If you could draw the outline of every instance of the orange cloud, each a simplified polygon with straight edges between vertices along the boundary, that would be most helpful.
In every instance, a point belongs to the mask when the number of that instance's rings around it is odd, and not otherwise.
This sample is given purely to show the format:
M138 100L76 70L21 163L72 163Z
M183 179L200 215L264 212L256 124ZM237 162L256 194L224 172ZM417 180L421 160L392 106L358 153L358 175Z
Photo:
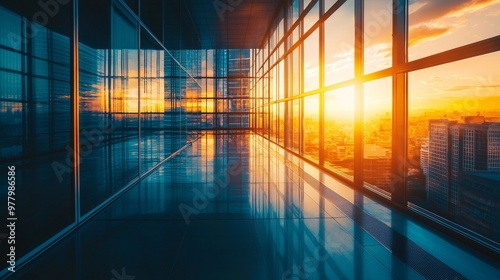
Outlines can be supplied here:
M421 25L411 28L409 35L410 33L409 43L408 41L409 46L413 46L422 41L426 41L441 36L450 31L450 27L441 26L437 27L426 25Z
M480 85L462 86L455 86L451 88L447 89L447 91L458 91L474 89L474 90L479 89L491 89L500 88L500 85L494 84L492 85Z
M427 0L427 2L413 13L411 14L410 19L410 25L416 25L425 22L436 20L445 16L448 16L456 14L461 14L477 10L493 2L499 2L495 0L447 0L443 1ZM422 2L418 2L419 5L422 5ZM416 4L417 2L413 3Z

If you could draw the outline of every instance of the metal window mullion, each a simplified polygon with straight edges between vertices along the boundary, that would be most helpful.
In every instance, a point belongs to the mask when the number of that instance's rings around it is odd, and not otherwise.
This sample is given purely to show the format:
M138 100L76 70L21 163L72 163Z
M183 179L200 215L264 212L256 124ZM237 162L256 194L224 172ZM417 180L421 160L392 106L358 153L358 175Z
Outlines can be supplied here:
M72 35L70 40L71 50L70 56L71 58L71 102L71 130L73 134L72 142L73 154L73 161L72 184L72 188L74 201L75 221L76 225L80 223L80 162L79 154L80 144L79 109L79 42L78 9L78 0L71 1L72 7L71 17L72 27Z
M391 197L392 201L406 207L406 189L407 151L408 139L407 134L408 122L407 118L408 114L408 89L407 72L395 72L399 67L406 64L408 60L407 49L408 51L408 0L393 0L393 89L393 97L392 148L392 170Z
M319 79L319 88L322 90L319 94L319 129L319 162L320 166L323 166L325 158L324 155L324 139L325 135L324 130L325 126L324 121L324 93L323 88L325 83L324 79L325 67L325 27L323 18L321 18L321 23L319 26ZM321 1L320 6L320 15L324 16L323 15L324 11L324 3L325 2Z
M355 88L354 133L354 186L360 189L363 185L363 156L364 141L363 137L364 123L363 85L364 65L364 0L356 0L355 3Z

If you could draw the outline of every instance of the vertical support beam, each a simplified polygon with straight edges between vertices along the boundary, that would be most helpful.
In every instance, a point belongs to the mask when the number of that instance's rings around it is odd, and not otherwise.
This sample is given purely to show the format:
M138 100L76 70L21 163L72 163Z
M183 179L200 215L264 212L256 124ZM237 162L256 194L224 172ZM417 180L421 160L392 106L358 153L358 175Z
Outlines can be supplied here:
M22 65L27 75L23 75L26 80L25 100L27 101L24 108L26 112L24 116L25 122L23 126L26 146L23 147L23 156L26 157L35 153L37 140L36 127L36 113L34 93L33 76L33 37L21 43L26 54L23 58L26 62ZM27 19L23 17L22 20L22 34L23 38L28 38L27 34L27 30L32 28L32 23Z
M288 148L292 149L291 141L293 137L290 133L293 124L290 123L292 107L290 106L291 102L290 101L286 101L283 106L285 111L283 116L284 134L284 146ZM283 72L284 86L284 98L292 97L290 93L289 93L291 86L289 85L290 79L288 78L292 75L289 75L289 69L291 53L283 58L283 66L284 74ZM291 25L289 22L289 18L287 9L288 5L283 5L283 10L284 15L283 17L285 30L284 33L285 35ZM283 41L284 47L284 53L287 53L289 46L289 39L287 38Z
M356 79L355 88L355 115L354 120L355 124L354 131L354 186L357 188L363 188L363 160L364 138L363 140L364 126L363 82L364 68L364 0L355 0L355 81Z
M325 136L324 131L325 131L324 118L324 91L321 91L319 95L319 147L318 146L319 152L319 162L320 166L323 166L325 157L324 156L324 140ZM319 67L319 80L320 78L319 85L320 89L324 88L325 65L324 60L325 62L325 35L324 20L319 27L319 60L320 58ZM323 19L324 12L324 1L320 1L320 14Z
M80 159L79 155L80 143L79 112L79 42L78 9L78 0L71 1L71 22L72 26L70 42L71 49L70 53L71 61L71 95L70 99L71 107L71 126L72 136L73 160L72 185L73 197L74 199L75 223L79 225L80 219Z
M299 87L300 89L299 94L304 93L304 79L305 81L304 72L305 74L304 67L304 40L303 36L304 32L303 28L304 28L303 20L300 20L299 27L300 45L297 47L300 49L299 54L299 66L300 64L299 71L300 83ZM302 155L304 154L304 98L302 97L300 98L299 115L299 129L300 133L299 142L299 154ZM299 15L303 10L303 1L299 1Z
M407 127L408 105L408 88L407 73L398 73L396 69L407 62L408 30L408 0L393 0L393 112L392 143L392 180L391 184L392 200L398 204L402 205L406 205L407 149Z
M266 104L267 110L267 118L268 120L266 130L267 128L267 133L266 137L271 140L271 129L272 125L271 118L271 105L269 105L272 100L271 99L271 93L270 95L271 89L271 79L270 62L270 42L269 38L266 38L267 42L266 46L267 50L266 52L267 56L263 59L267 59L266 61L267 67L266 66L267 77L267 82L266 80L267 86L266 90L267 96L267 106Z
M142 137L141 132L141 88L142 90L141 83L141 25L139 21L137 23L138 30L137 33L138 38L137 39L137 48L138 54L137 52L138 58L137 57L138 69L138 96L137 94L138 100L138 176L140 177L142 173L141 166L141 141ZM140 14L140 0L138 4L139 5L138 10L139 16Z

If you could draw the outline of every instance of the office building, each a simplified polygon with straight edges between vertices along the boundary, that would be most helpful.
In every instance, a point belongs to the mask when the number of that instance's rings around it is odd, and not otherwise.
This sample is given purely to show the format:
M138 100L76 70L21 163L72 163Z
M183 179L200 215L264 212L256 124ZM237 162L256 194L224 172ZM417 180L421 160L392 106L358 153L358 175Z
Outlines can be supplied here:
M478 229L477 224L490 224L487 228L496 228L489 223L499 226L492 217L487 217L487 212L492 211L489 215L493 215L500 210L495 204L491 205L469 202L479 199L489 197L495 202L498 185L493 179L485 183L484 179L477 172L487 177L489 173L498 172L499 160L497 156L499 139L500 123L496 122L487 122L483 116L465 116L460 122L444 120L430 120L429 125L429 135L427 187L428 199L432 208L437 209L457 220L461 220L461 224L467 226L474 220L470 215L466 222L460 213L484 213L477 216L474 228Z

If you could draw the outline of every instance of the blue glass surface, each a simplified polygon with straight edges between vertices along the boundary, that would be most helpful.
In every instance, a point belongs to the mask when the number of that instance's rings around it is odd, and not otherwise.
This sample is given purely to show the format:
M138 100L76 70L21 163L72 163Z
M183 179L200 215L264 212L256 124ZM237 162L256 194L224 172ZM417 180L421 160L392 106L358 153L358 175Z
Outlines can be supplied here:
M138 279L427 279L494 279L500 272L495 263L469 251L459 244L443 239L435 232L397 211L386 207L352 190L260 137L252 134L238 135L219 135L207 134L176 157L160 166L157 170L114 202L72 234L25 268L14 275L20 279L30 279L36 275L44 275L45 279L91 279L112 279L116 274L134 276ZM437 248L453 251L453 255L438 252ZM466 263L474 263L475 269L467 268ZM429 250L428 242L432 242L433 250Z

